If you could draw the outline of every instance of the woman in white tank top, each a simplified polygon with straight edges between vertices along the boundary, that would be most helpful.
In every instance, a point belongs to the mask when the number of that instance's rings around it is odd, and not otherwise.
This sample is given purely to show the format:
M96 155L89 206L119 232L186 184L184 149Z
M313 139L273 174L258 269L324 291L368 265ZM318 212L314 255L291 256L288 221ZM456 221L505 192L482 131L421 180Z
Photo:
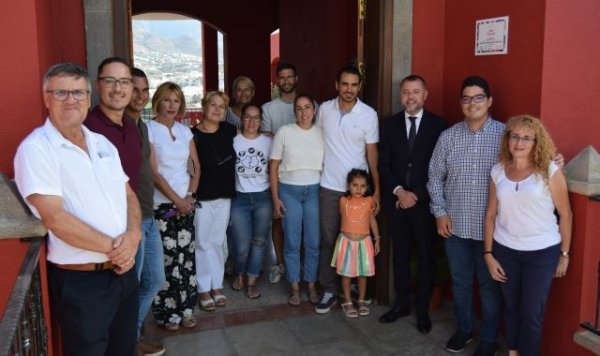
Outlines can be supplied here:
M485 242L484 258L493 279L500 282L505 304L505 321L509 355L515 356L539 355L545 306L553 277L564 277L567 270L571 236L572 218L565 176L552 159L555 152L555 146L539 119L525 115L511 118L508 122L502 140L498 163L492 168L488 203L485 225ZM555 208L558 213L558 221L555 213Z

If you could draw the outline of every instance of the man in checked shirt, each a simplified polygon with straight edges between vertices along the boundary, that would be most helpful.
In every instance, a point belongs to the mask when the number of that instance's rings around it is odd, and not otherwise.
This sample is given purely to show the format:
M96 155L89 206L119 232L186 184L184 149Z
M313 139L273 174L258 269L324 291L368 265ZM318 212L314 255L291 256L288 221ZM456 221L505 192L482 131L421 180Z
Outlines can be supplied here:
M447 343L446 349L451 352L460 352L466 344L472 341L473 333L472 285L474 272L477 276L482 307L482 319L480 327L480 343L474 355L494 355L502 306L502 298L499 284L492 279L485 264L483 251L484 225L491 167L496 163L504 124L492 119L489 113L489 109L493 101L488 83L481 77L472 76L465 79L462 84L460 103L465 119L448 129L441 134L433 153L429 168L429 181L427 185L431 198L430 206L436 220L438 234L445 238L445 246L451 272L454 300L454 311L458 329Z
M472 286L474 272L478 277L480 299L482 303L482 319L480 327L480 343L474 355L479 356L494 355L497 348L496 342L502 309L502 297L499 284L491 278L484 260L484 221L488 196L489 182L491 168L496 163L501 139L505 125L491 118L489 112L492 102L490 87L485 79L474 75L465 79L462 84L460 103L465 119L448 129L441 134L430 160L428 189L431 199L430 208L435 216L438 234L445 238L445 246L451 273L454 299L454 311L458 329L447 343L446 349L451 352L460 352L473 338ZM554 160L561 168L564 164L564 159L559 153Z

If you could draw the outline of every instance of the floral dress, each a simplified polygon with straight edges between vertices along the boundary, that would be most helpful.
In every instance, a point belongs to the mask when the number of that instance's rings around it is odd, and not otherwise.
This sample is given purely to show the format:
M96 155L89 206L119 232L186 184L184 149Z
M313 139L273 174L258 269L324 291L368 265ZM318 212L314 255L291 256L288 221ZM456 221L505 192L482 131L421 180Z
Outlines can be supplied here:
M180 217L172 216L175 208L173 204L165 203L159 205L154 212L161 236L163 244L166 283L154 299L152 309L157 324L162 325L167 323L180 324L182 318L193 316L194 307L197 301L196 284L196 274L194 261L195 249L195 240L194 217L193 213Z

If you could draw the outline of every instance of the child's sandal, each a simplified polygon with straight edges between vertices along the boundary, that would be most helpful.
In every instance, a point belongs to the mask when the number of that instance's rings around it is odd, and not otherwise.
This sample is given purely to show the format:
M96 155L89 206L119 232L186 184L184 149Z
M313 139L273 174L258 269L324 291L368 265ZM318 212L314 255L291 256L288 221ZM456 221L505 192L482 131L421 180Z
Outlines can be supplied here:
M355 308L352 302L350 301L351 302L342 303L341 306L344 313L346 317L351 318L357 318L358 316L358 312Z
M358 310L358 314L361 316L365 316L370 314L370 309L367 305L367 303L363 300L359 300L358 303L359 307Z

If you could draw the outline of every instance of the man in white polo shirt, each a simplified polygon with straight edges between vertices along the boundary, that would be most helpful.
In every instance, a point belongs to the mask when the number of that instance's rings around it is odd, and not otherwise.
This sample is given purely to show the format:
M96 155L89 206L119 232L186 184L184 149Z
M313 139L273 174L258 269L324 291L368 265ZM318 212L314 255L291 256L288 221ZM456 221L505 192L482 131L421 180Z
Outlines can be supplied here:
M375 214L379 209L380 194L378 170L377 166L378 158L377 144L379 140L379 134L377 113L370 107L358 99L358 94L361 88L362 80L359 69L349 66L341 69L338 73L335 85L338 92L338 97L323 103L318 110L317 125L322 128L325 142L324 166L320 185L321 243L319 280L323 293L320 303L316 306L315 311L320 314L328 313L330 309L337 301L337 294L339 287L339 280L334 269L330 265L335 242L340 230L339 199L347 190L347 175L350 170L355 168L368 170L372 178L373 197L377 207Z
M44 76L43 91L44 102L49 111L49 116L42 127L35 129L19 146L14 162L16 183L21 194L32 211L49 230L47 259L52 307L60 325L64 355L134 355L136 343L138 299L138 280L133 266L141 232L140 210L136 195L129 186L127 177L122 168L117 150L104 136L93 133L82 125L90 106L90 83L86 70L79 65L66 63L52 66Z

